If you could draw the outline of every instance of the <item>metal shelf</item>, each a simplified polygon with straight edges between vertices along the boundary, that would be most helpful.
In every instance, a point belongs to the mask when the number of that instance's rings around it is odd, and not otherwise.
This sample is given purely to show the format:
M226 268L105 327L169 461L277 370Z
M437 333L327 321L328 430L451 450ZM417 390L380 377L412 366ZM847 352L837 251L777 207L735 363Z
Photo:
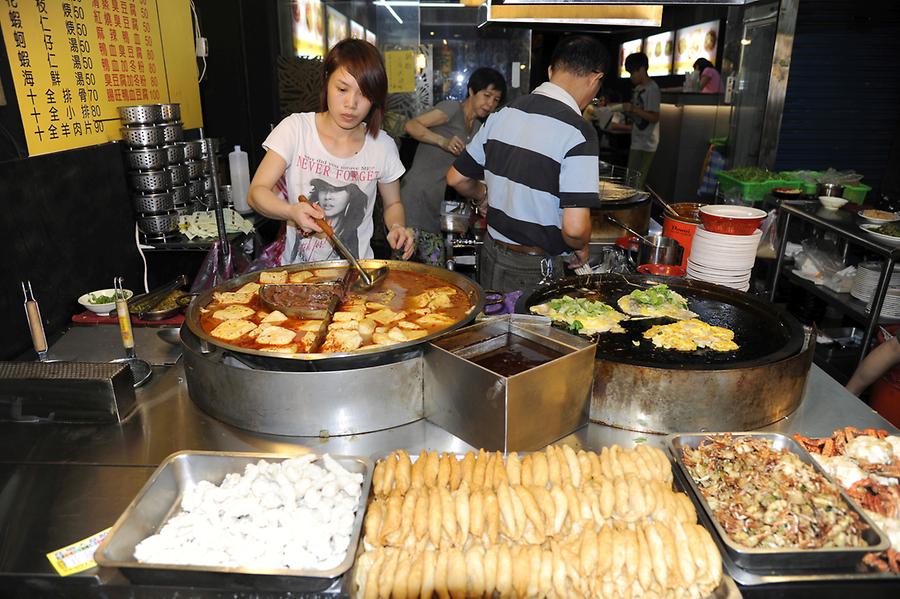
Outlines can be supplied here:
M810 292L832 306L840 309L860 324L867 324L871 314L866 310L866 304L847 293L839 293L820 285L816 285L792 272L789 267L785 267L782 274L794 284ZM893 324L900 323L900 318L880 317L877 322L881 324Z

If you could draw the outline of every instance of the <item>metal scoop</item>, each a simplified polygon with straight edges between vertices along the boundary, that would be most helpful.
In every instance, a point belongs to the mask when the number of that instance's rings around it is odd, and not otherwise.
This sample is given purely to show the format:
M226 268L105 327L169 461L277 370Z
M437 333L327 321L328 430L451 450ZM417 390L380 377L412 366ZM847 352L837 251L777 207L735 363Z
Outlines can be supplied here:
M129 364L132 374L135 388L141 386L150 378L152 371L150 364L146 361L136 356L131 320L124 289L122 277L114 277L116 308L122 341L125 351L126 357L112 360L112 362Z
M370 271L364 270L357 260L345 245L334 233L334 231L330 224L324 219L315 219L316 222L326 235L332 244L345 259L349 261L354 268L359 274L359 279L355 282L355 286L360 289L366 291L374 288L381 283L388 273L389 269L386 265ZM305 203L312 205L304 195L300 195L298 199L299 203Z
M650 245L656 245L649 239L645 236L639 233L627 225L615 218L609 215L605 215L607 220L620 227L629 233L637 237L644 242Z

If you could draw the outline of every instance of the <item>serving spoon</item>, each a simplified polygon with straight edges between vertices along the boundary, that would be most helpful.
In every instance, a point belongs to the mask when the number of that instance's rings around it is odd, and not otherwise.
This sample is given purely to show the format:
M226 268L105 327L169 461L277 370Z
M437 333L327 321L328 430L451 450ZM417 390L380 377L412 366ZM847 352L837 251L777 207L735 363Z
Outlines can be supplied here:
M359 274L359 278L354 285L360 289L366 291L373 289L380 284L387 275L389 270L386 265L370 271L366 271L360 264L343 242L335 235L332 226L324 219L315 218L315 222L324 232L332 244L344 258L350 262L350 263ZM312 204L305 195L300 195L298 199L300 203Z

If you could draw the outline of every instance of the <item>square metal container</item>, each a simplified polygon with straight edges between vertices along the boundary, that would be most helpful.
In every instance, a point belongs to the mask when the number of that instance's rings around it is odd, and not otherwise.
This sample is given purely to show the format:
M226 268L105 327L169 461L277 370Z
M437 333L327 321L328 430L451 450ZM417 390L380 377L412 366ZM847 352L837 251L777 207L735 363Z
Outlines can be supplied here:
M775 450L785 449L799 457L802 462L810 465L836 488L844 502L859 515L860 519L869 528L861 534L867 545L859 548L783 549L757 549L745 547L734 542L721 526L683 461L682 449L686 447L694 449L705 439L722 435L707 433L679 434L667 436L667 446L677 465L676 473L682 481L699 512L712 526L718 537L717 541L732 562L741 568L758 572L780 572L794 570L854 569L867 553L885 551L891 544L873 522L850 500L841 487L828 476L814 459L794 440L782 434L751 432L732 432L733 437L748 436L770 440Z
M536 316L508 315L483 321L431 342L425 351L424 394L425 417L473 446L492 451L522 451L537 450L585 425L588 420L596 345L588 340L551 327L549 319ZM473 362L475 358L503 346L510 333L562 355L544 363L510 376L504 376Z
M191 566L138 562L134 557L135 546L144 539L158 532L171 517L179 512L184 491L187 486L204 480L219 485L229 473L242 473L246 465L260 461L279 462L298 456L280 454L190 451L183 451L171 455L163 461L115 524L95 553L95 561L102 567L118 568L132 581L139 584L227 588L235 590L280 590L304 592L320 592L339 585L341 576L353 566L370 488L373 468L369 460L361 457L332 455L333 459L350 472L363 474L363 483L346 556L339 566L329 570L302 570L280 569L264 570L235 567Z

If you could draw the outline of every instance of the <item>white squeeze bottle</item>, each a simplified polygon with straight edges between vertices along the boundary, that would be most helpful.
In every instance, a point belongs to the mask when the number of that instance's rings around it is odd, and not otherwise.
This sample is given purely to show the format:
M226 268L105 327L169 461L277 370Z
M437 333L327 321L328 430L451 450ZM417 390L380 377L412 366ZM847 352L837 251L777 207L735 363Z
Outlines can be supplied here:
M232 192L233 199L236 211L240 213L247 213L251 211L247 201L247 197L249 186L249 166L247 153L241 150L240 146L236 145L233 151L229 153L229 164Z

